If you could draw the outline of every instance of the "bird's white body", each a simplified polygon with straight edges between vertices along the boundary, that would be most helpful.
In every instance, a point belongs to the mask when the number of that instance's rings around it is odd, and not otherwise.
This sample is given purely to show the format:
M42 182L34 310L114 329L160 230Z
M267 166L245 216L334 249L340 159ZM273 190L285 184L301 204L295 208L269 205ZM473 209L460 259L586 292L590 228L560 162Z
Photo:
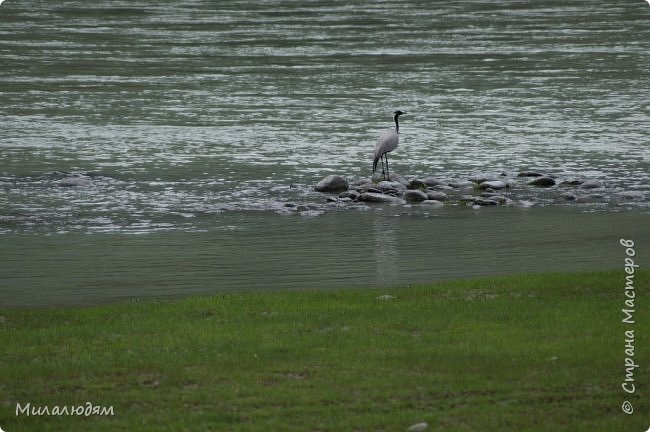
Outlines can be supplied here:
M373 165L373 173L376 171L377 165L380 160L382 161L382 174L389 177L387 153L397 148L399 141L399 126L398 117L406 112L398 111L394 112L395 129L390 129L383 132L380 136L375 146ZM385 167L384 164L384 159L385 161Z
M393 150L398 147L399 141L399 135L394 129L390 129L383 132L380 136L375 147L374 158L377 162L384 154Z

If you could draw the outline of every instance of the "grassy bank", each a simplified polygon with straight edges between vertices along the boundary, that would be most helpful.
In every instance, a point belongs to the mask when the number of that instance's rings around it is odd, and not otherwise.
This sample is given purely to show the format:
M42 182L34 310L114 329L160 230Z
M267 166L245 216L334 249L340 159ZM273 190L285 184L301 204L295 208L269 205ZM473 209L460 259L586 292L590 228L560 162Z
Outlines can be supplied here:
M623 270L603 273L533 275L486 278L388 290L352 290L231 294L169 301L149 301L78 309L0 310L1 377L0 386L0 425L6 432L27 431L191 430L196 431L400 431L417 422L427 422L432 431L645 431L650 423L650 315L649 273L636 273L636 325L621 324L624 295ZM114 408L114 416L15 416L16 406L76 406L87 403ZM624 377L624 332L628 328L635 328L636 394L627 396L620 387ZM627 417L620 408L625 398L634 404L635 414ZM395 298L377 298L388 293Z

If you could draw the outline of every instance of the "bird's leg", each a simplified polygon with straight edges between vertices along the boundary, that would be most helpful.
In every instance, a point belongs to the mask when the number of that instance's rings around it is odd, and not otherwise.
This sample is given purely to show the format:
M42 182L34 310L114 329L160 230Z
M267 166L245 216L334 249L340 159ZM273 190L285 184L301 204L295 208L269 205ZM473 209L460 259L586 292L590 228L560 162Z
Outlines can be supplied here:
M386 176L385 170L384 157L383 153L380 157L381 162L382 166L382 178L385 179L385 174Z
M386 170L387 176L386 180L389 181L390 181L390 176L389 172L388 163L387 153L384 154L384 155L386 159Z

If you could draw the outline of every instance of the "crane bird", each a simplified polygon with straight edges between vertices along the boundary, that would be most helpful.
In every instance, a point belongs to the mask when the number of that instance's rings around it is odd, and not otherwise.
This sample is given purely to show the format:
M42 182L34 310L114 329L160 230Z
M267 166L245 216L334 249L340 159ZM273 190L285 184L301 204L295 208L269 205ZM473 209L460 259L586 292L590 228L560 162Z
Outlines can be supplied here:
M389 129L382 133L377 142L375 147L373 165L373 175L375 172L379 161L381 158L382 166L382 174L385 179L390 180L387 153L397 148L399 141L399 126L398 117L407 113L403 111L398 110L393 113L395 124L395 130ZM385 160L385 169L384 166L384 158Z

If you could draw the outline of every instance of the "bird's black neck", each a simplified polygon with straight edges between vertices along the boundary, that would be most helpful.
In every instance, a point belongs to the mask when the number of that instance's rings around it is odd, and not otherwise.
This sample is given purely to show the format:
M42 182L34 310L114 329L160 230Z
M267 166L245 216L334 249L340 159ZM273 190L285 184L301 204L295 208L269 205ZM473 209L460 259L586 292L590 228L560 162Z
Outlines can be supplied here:
M398 120L399 114L398 114L394 116L394 120L396 125L396 133L400 134L399 133L399 125Z

